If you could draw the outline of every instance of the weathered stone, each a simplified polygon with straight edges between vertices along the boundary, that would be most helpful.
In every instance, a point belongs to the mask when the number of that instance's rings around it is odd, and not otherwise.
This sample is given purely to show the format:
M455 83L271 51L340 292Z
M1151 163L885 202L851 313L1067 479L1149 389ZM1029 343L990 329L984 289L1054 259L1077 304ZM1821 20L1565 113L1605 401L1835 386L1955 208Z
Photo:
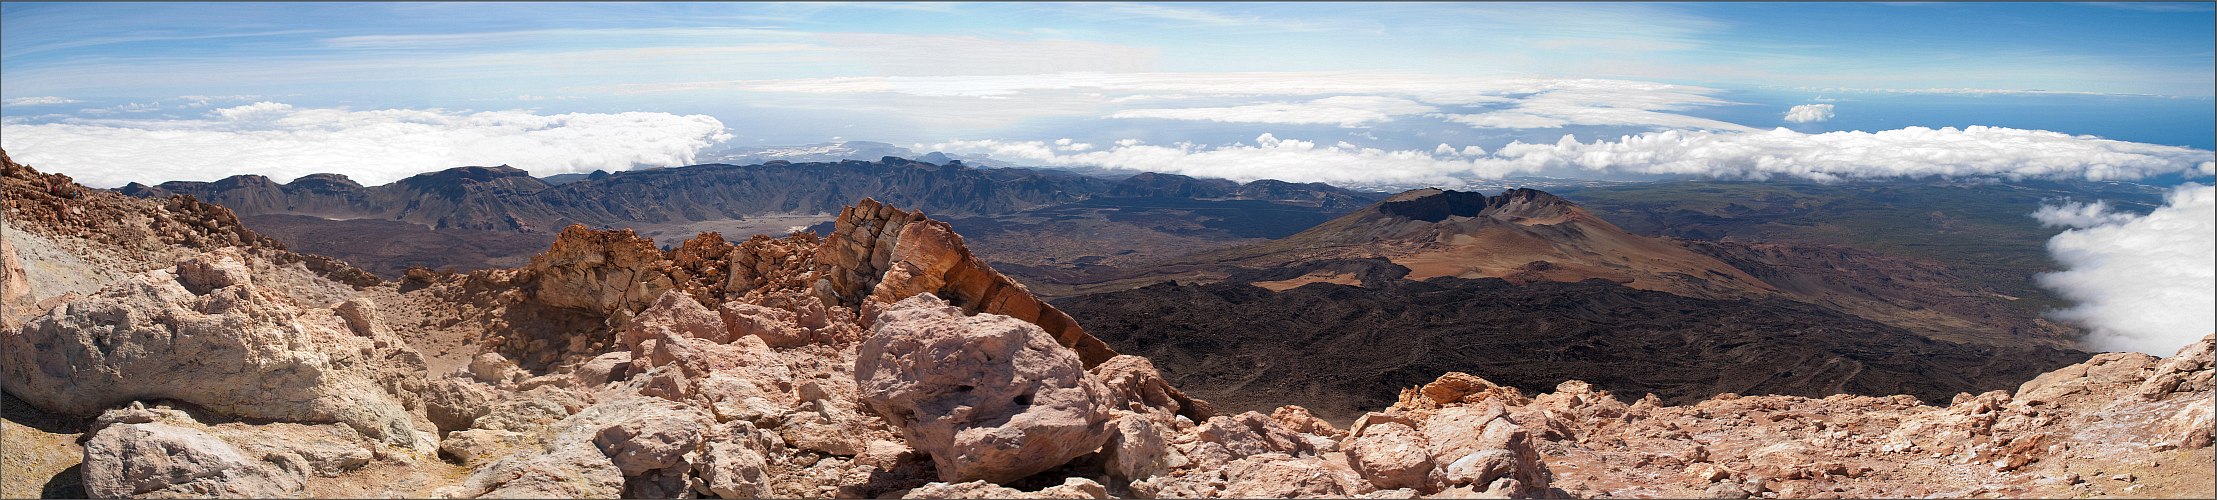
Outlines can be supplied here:
M932 295L919 295L889 307L860 348L855 375L865 404L904 434L912 448L931 456L942 480L1007 482L1059 465L1074 457L1098 450L1111 434L1107 426L1110 406L1108 390L1084 369L1074 353L1061 347L1035 325L996 315L967 316Z
M440 444L440 451L465 463L473 465L524 449L528 443L524 434L510 431L485 429L469 429L448 433Z
M175 273L165 270L147 272L111 285L95 296L56 309L17 330L0 332L0 387L38 407L67 414L88 415L133 400L171 399L193 403L227 415L284 421L343 422L373 438L426 452L435 444L420 440L409 408L423 365L421 357L395 338L359 336L331 309L301 309L291 299L235 274L224 261L188 260L178 271L196 276L196 286L220 286L195 295Z
M1095 366L1090 370L1110 389L1116 408L1144 415L1166 426L1173 423L1176 417L1182 415L1194 421L1204 421L1215 416L1215 409L1205 401L1190 397L1169 384L1149 360L1143 357L1119 355Z
M531 290L535 299L546 305L588 311L609 316L636 313L644 309L683 279L671 275L675 265L648 239L638 236L629 229L614 231L596 231L573 223L561 231L549 251L535 256L525 269L532 282Z
M1220 444L1235 456L1248 456L1265 453L1282 453L1292 455L1312 455L1318 452L1314 445L1294 431L1286 428L1277 421L1256 412L1246 412L1235 416L1221 416L1210 419L1197 428L1196 435L1200 441Z
M1350 460L1350 465L1366 479L1380 488L1424 488L1434 464L1423 435L1407 425L1391 422L1385 422L1364 427L1360 436L1350 438L1342 444Z
M1229 498L1309 498L1344 497L1352 493L1354 480L1328 466L1316 457L1295 457L1280 453L1273 452L1245 457L1225 466L1226 485L1222 496Z
M151 496L253 497L264 498L301 496L305 483L304 464L294 464L294 469L249 459L234 445L202 431L160 423L149 422L111 425L94 434L84 447L83 472L87 494L100 498Z
M1143 479L1164 471L1169 467L1171 450L1159 431L1146 419L1127 414L1115 421L1115 433L1103 447L1102 458L1111 479L1125 481Z
M628 419L602 428L595 436L594 443L627 476L637 476L653 470L684 466L688 464L689 456L698 451L704 443L703 429L706 422L699 415L673 412L657 412L640 418Z
M424 409L427 417L441 433L471 428L478 418L490 412L492 401L499 396L494 389L474 380L456 376L433 379L427 386L423 394Z

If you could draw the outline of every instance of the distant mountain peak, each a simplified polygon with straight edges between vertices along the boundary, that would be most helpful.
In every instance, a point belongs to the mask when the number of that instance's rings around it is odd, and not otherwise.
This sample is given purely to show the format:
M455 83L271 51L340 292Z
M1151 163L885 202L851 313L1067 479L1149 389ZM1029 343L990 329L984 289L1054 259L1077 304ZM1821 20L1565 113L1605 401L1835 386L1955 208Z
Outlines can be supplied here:
M1377 210L1384 215L1428 222L1442 222L1454 217L1492 216L1496 218L1533 219L1559 219L1569 214L1582 211L1576 204L1552 194L1539 190L1523 188L1510 189L1497 196L1487 196L1482 193L1426 188L1399 193L1379 203Z

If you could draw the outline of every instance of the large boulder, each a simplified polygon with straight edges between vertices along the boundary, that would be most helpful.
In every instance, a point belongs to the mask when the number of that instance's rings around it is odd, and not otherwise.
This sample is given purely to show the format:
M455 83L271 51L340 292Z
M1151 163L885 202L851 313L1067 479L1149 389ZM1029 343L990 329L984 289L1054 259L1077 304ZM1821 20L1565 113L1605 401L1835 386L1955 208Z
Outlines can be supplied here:
M189 497L236 497L269 498L302 496L307 475L318 467L294 453L251 454L209 432L181 412L165 409L147 409L136 406L110 412L95 423L99 426L83 446L83 475L87 494L98 499L148 496ZM263 455L276 461L264 461Z
M714 423L704 411L659 398L631 396L606 401L587 407L549 426L550 435L536 453L515 453L478 468L456 485L435 491L433 496L480 498L598 498L659 496L690 488L681 479L697 465L706 462L702 457L707 440L702 433Z
M433 445L428 424L419 429L410 408L417 403L423 359L397 338L352 326L338 310L300 306L280 292L257 285L236 259L226 256L188 259L173 270L152 270L109 286L93 297L67 304L33 320L20 329L0 332L0 387L41 409L75 415L89 415L135 400L169 399L188 402L231 416L294 422L342 422L375 439L429 453Z
M1366 479L1380 488L1388 489L1405 488L1425 489L1428 476L1434 467L1424 435L1409 426L1393 422L1386 422L1365 427L1360 435L1351 438L1343 443L1351 465Z
M943 482L982 480L1005 483L1063 464L1073 458L1099 449L1112 433L1109 425L1111 403L1108 389L1084 369L1077 356L1035 325L999 315L967 316L931 294L908 297L886 309L859 349L855 374L864 403L902 433L913 449L930 455Z
M1311 498L1344 497L1356 493L1360 486L1360 480L1347 470L1313 456L1297 457L1274 452L1244 457L1227 465L1224 470L1226 485L1222 493L1224 498Z
M1116 420L1115 433L1102 450L1102 460L1111 479L1129 482L1147 478L1167 470L1175 464L1182 463L1182 458L1174 461L1171 449L1159 430L1148 420L1129 413Z
M1432 477L1445 486L1468 486L1474 489L1502 494L1526 495L1547 490L1552 475L1541 459L1529 432L1508 417L1501 401L1486 401L1484 406L1452 406L1441 410L1426 421L1422 430L1435 466Z

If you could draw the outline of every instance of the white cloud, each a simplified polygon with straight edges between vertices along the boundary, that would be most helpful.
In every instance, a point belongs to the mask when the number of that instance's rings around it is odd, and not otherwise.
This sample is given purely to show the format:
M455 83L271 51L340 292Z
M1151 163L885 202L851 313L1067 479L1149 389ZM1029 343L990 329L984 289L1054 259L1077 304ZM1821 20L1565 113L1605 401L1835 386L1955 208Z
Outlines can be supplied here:
M1925 94L1982 96L1993 95L2071 95L2096 96L2159 97L2178 98L2183 96L2175 96L2139 93L2119 93L2080 91L2030 89L2004 89L1960 87L1956 88L1937 87L1931 88L1877 88L1797 87L1790 90L1813 92L1897 94Z
M1093 166L1145 170L1248 181L1267 178L1298 182L1326 182L1355 186L1458 184L1466 180L1569 170L1638 174L1746 178L1792 177L1826 181L1853 178L1944 176L1959 177L2129 180L2179 173L2207 175L2213 162L2211 151L2119 141L2042 131L1987 127L1927 129L1915 127L1881 132L1836 132L1804 134L1784 129L1745 133L1667 130L1583 144L1570 135L1553 144L1512 143L1490 153L1474 146L1441 145L1427 150L1386 150L1343 143L1321 147L1314 142L1261 135L1252 146L1244 143L1211 148L1191 144L1151 145L1132 139L1117 140L1113 148L1078 152L1048 141L956 140L930 145L930 149L954 153L983 153L1005 161L1038 166Z
M1477 166L1481 175L1563 168L1648 174L1668 174L1760 179L1781 176L1827 181L1848 178L1913 177L1921 176L2133 180L2168 174L2206 171L2213 157L2211 151L2113 140L2045 131L1975 126L1963 129L1914 127L1877 132L1847 131L1807 134L1781 128L1763 132L1731 133L1674 130L1627 136L1613 142L1580 143L1568 135L1555 144L1510 143Z
M2098 200L2092 203L2069 202L2057 205L2044 205L2030 215L2041 222L2043 227L2059 227L2084 228L2128 222L2140 216L2136 214L2114 210L2106 202Z
M1425 151L1392 151L1341 144L1321 147L1310 141L1280 139L1264 133L1251 145L1243 143L1211 148L1191 144L1151 145L1128 139L1118 141L1114 149L1061 153L1050 142L1041 141L955 140L931 145L929 149L954 153L984 153L1001 160L1031 165L1054 166L1092 166L1132 169L1239 180L1274 179L1298 182L1329 182L1344 185L1421 184L1460 185L1459 176L1470 169L1471 162L1453 157L1442 158Z
M1633 126L1738 131L1752 130L1739 124L1673 113L1697 108L1733 104L1709 96L1713 89L1634 81L1585 79L1544 82L1525 89L1530 94L1508 99L1512 106L1505 109L1473 114L1446 114L1441 116L1449 121L1477 128L1558 128L1566 126Z
M153 183L171 180L212 180L235 174L261 174L283 182L309 173L340 172L366 184L384 183L418 173L467 165L510 164L538 175L627 169L642 165L665 166L689 164L703 148L729 138L721 122L709 116L643 112L540 115L529 111L365 110L298 108L283 103L261 102L211 111L205 120L83 120L31 125L6 124L0 139L13 157L50 171L67 173L90 186L111 187L131 182Z
M2039 282L2077 304L2053 315L2089 327L2085 346L2101 351L2135 351L2164 356L2217 330L2217 187L2189 183L2168 194L2166 205L2145 216L2121 218L2085 228L2066 231L2049 240L2049 252L2068 270L2039 276Z
M1124 110L1111 114L1110 118L1147 118L1245 123L1301 124L1333 124L1349 128L1390 121L1396 117L1434 112L1437 108L1406 99L1375 96L1335 96L1304 102L1279 102L1227 107L1171 108L1156 108Z
M181 107L188 108L200 108L223 102L246 102L258 100L262 96L254 95L230 95L220 96L189 95L177 97L184 102Z
M35 97L21 97L8 99L0 103L0 107L32 106L73 104L83 102L79 100L62 97L50 96L37 96Z
M1793 106L1784 116L1785 121L1796 123L1810 123L1826 121L1834 117L1834 104L1807 104Z
M1079 92L1108 101L1162 98L1367 95L1403 97L1435 105L1478 105L1510 103L1513 95L1534 94L1564 87L1672 90L1682 94L1707 94L1715 89L1617 80L1570 80L1452 76L1429 74L1362 72L1258 72L1166 73L1074 71L1040 74L942 76L890 76L718 81L619 85L605 89L620 93L646 93L717 90L812 94L899 94L930 97L1004 96L1040 92Z
M1107 115L1113 118L1153 118L1248 123L1365 125L1408 115L1425 114L1477 128L1558 128L1571 125L1653 127L1737 131L1751 130L1743 125L1685 115L1682 111L1734 104L1711 96L1717 89L1628 80L1507 78L1398 73L1329 72L1164 73L1065 72L1033 75L1011 75L851 77L623 85L608 89L620 93L643 93L718 90L815 95L827 95L991 98L1016 96L1111 107L1145 101L1208 98L1324 96L1307 102L1273 102L1224 107L1156 107L1120 110ZM1499 109L1460 113L1438 112L1441 106L1487 106ZM1037 104L1009 102L1010 111L1021 112Z

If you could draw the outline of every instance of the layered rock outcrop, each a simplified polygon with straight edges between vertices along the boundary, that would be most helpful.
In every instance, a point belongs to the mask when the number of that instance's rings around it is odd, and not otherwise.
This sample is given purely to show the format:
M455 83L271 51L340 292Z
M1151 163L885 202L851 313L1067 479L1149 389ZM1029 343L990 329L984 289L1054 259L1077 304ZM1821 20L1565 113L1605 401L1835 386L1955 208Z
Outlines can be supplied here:
M1114 357L1115 352L1083 329L1065 313L1039 300L1020 284L998 272L970 253L947 224L865 198L842 212L836 223L837 230L818 250L819 289L837 297L841 304L867 311L867 304L887 305L918 294L936 294L968 313L989 313L1014 317L1040 326L1064 346L1075 350L1088 368Z

